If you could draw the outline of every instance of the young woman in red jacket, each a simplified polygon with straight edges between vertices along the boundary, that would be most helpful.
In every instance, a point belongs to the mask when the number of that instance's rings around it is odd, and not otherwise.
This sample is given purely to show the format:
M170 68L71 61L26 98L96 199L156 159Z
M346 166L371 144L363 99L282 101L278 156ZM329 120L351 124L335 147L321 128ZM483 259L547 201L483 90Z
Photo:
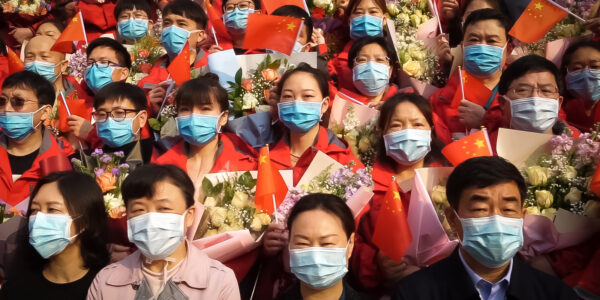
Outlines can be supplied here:
M371 209L360 220L355 242L355 249L350 264L350 272L354 284L363 290L373 292L380 292L385 287L391 286L400 279L417 270L418 266L408 265L404 262L396 263L381 253L371 240L377 218L381 208L384 196L394 176L398 185L404 207L408 210L410 195L410 190L404 183L412 181L416 169L431 166L440 166L446 161L441 154L441 149L444 145L436 136L431 105L426 99L417 94L405 94L401 93L394 96L386 101L382 107L378 125L382 130L378 157L373 167L372 175L375 184L374 189L375 194L370 203Z

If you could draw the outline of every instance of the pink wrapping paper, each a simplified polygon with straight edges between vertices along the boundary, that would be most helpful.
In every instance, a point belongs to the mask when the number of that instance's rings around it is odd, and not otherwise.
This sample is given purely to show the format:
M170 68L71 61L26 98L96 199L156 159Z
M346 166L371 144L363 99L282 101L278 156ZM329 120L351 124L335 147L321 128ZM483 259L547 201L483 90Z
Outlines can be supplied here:
M433 51L437 48L437 40L438 22L437 18L431 18L426 22L422 24L418 27L417 33L416 35L418 39L423 41L426 47Z
M262 238L262 234L256 241L247 229L244 230L230 231L192 241L192 244L202 250L205 254L211 258L222 262L226 262L250 251L257 248Z
M355 218L360 215L360 214L373 196L374 194L371 188L366 187L362 187L350 198L346 200L346 204L351 210Z
M374 118L379 117L379 111L375 109L369 107L363 104L360 104L350 101L339 95L336 95L336 99L333 101L333 105L331 109L329 125L330 130L334 125L343 126L342 122L346 117L347 112L350 107L354 107L354 113L356 117L359 122L359 127L362 126Z
M447 177L453 168L426 168L424 169L418 169L415 174L408 212L408 222L410 227L413 240L406 252L404 257L410 264L422 267L427 266L435 262L448 256L455 248L458 243L456 240L452 241L449 239L442 225L439 220L428 191L443 177Z

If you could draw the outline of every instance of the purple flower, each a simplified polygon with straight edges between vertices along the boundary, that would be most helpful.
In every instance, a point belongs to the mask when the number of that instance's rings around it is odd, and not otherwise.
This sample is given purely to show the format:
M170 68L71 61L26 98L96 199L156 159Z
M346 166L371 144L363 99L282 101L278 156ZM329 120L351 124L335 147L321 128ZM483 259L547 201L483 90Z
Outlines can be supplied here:
M96 148L92 154L92 156L101 156L103 154L103 150L101 148L97 148L97 150Z
M72 158L71 161L71 163L75 164L79 164L82 163L81 160L80 160L76 158Z
M104 163L109 163L112 159L109 155L105 154L101 157L101 161Z
M97 176L104 174L104 169L98 168L100 169L95 170L96 177Z
M124 169L128 169L129 167L130 166L126 163L124 163L118 166L119 169L123 168Z
M112 169L112 173L114 176L118 176L120 172L118 168L114 168Z
M116 151L118 152L114 152L114 155L118 157L124 157L124 152L122 151Z

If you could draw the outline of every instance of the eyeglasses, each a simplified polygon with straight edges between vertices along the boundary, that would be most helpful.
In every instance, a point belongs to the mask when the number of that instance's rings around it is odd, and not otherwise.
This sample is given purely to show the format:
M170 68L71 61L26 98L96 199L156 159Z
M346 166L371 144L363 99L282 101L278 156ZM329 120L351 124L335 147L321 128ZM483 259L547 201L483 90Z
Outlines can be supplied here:
M115 67L121 67L121 65L117 63L111 61L105 60L107 61L98 61L88 60L87 62L87 66L90 67L92 67L92 65L96 65L98 68Z
M356 58L355 56L354 63L357 65L366 63L370 61L373 61L377 63L389 65L390 63L390 58L386 56L377 56L372 58L367 56L357 56Z
M11 107L16 111L18 111L22 110L26 103L30 102L31 103L38 103L38 101L33 100L29 100L19 97L14 97L9 99L6 97L0 97L0 108L5 109L6 109L6 105L10 102Z
M240 10L244 11L249 9L253 9L253 3L250 1L246 1L235 4L228 4L225 6L225 10L226 12L230 12L234 11L236 7Z
M558 88L552 85L548 85L539 87L535 87L528 85L521 85L517 87L510 89L516 96L523 98L532 97L535 91L537 90L539 95L544 97L552 98L558 96Z
M98 122L105 122L108 118L109 117L115 121L119 122L123 121L126 117L128 113L137 113L141 110L135 109L117 109L109 112L105 111L97 111L93 112L93 116L95 121Z

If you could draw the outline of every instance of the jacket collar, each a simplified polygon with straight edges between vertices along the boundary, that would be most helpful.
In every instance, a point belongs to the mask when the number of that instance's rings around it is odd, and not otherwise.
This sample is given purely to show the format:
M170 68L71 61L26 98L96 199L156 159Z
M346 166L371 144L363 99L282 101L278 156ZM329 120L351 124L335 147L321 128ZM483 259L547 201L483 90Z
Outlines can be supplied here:
M460 258L458 252L461 246L458 246L448 258L440 263L444 262L446 265L444 269L447 270L454 270L453 275L446 277L449 295L448 299L480 299L479 295Z
M171 280L175 283L185 282L189 287L197 289L203 289L208 287L208 282L210 259L198 248L186 240L187 250L186 256L182 262L180 268L173 276ZM141 270L142 266L142 259L141 252L138 250L121 261L114 264L114 270L112 270L111 275L107 280L107 284L113 286L139 285L143 282L144 278L143 274Z

